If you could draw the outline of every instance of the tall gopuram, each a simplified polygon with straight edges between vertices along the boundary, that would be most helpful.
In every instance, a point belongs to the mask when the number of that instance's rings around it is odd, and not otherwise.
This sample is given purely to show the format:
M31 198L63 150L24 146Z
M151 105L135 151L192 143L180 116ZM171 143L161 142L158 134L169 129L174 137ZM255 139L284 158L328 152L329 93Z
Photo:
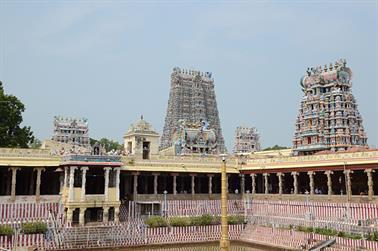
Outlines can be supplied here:
M54 119L54 133L52 139L54 141L62 143L66 143L79 146L85 147L89 147L90 145L89 137L88 132L88 123L87 119L81 118L83 119L66 118L55 116Z
M293 141L293 151L295 155L306 155L325 150L338 151L344 151L350 148L367 148L367 138L362 123L362 119L357 107L357 103L351 91L352 83L352 72L350 68L346 66L346 60L340 59L333 65L325 65L323 70L321 66L307 70L307 74L301 79L300 85L302 86L303 96L295 126L295 133Z
M235 139L233 152L236 154L245 153L249 153L257 151L260 151L259 133L255 127L246 127L240 126L236 128L235 133Z
M222 133L214 88L214 80L210 72L203 72L192 70L182 69L175 67L171 76L171 86L165 123L159 149L163 150L173 146L179 142L174 142L174 135L183 130L194 132L193 125L198 125L197 135L192 135L187 138L188 142L182 142L183 138L178 144L185 145L185 153L200 153L209 150L209 153L215 154L225 152L226 150ZM187 128L182 128L184 125L190 126ZM214 131L214 135L209 131ZM215 139L215 145L212 143ZM201 145L201 147L196 146Z

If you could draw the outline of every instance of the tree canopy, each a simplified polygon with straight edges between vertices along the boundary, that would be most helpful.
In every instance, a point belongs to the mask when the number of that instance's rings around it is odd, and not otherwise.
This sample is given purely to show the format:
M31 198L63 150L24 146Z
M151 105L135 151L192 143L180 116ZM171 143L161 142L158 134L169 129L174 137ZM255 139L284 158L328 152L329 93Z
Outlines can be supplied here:
M263 151L275 150L290 149L288 147L284 146L274 145L274 146L263 149Z
M95 140L97 139L90 138L90 143L92 146L97 142L98 142L105 147L106 151L108 152L114 149L115 150L121 150L123 149L123 145L116 141L110 140L106 138L102 138L99 140Z
M30 127L21 127L20 125L23 121L21 113L25 111L25 107L21 101L16 97L12 95L7 95L4 91L2 82L0 80L0 147L18 147L27 148L34 140L33 134Z

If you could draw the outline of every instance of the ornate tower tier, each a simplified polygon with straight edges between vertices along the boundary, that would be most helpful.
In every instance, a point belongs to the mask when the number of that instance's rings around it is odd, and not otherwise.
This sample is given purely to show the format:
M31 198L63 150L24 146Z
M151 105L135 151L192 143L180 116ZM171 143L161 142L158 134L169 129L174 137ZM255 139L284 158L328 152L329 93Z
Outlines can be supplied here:
M89 147L90 145L88 131L88 123L87 119L83 118L79 119L71 118L66 118L55 116L54 119L54 133L52 139L57 142L70 144L85 147Z
M236 128L235 133L234 152L235 154L242 153L249 153L257 151L260 151L259 133L258 133L256 128L255 127L249 128L251 127L244 127L240 126Z
M352 84L351 80L352 76L352 72L350 68L346 67L346 60L340 59L333 65L313 68L307 70L307 74L302 78L300 83L302 87L303 96L295 126L295 133L293 141L293 150L295 155L302 155L311 154L321 150L343 151L353 147L367 147L367 138L362 123L362 119L357 107L357 103L351 91Z
M175 67L171 76L171 86L165 123L160 144L160 151L174 145L173 138L174 133L180 129L180 121L184 120L188 123L205 123L209 129L213 129L215 131L216 145L217 145L216 149L218 153L225 151L224 139L222 135L214 88L214 81L211 73L207 72L204 73L196 70L186 70Z

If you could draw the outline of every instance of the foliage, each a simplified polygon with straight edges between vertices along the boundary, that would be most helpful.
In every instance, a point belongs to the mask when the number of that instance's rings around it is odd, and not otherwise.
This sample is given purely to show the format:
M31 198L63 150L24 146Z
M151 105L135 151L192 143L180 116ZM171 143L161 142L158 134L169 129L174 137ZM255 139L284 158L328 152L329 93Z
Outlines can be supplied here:
M228 224L232 225L239 224L243 224L244 222L244 216L240 215L231 215L229 216L228 217Z
M264 151L275 150L290 149L288 147L284 146L274 145L273 147L269 147L262 150Z
M27 148L29 144L33 142L34 138L30 127L19 127L23 120L21 113L25 111L25 107L21 101L17 97L10 95L5 94L2 83L0 80L0 147L18 147Z
M214 217L208 214L204 214L206 215L190 217L190 219L191 225L196 226L212 225L214 221Z
M145 220L145 224L152 228L159 227L166 227L168 224L167 225L167 221L164 217L158 216L152 216Z
M95 140L97 139L90 138L90 143L92 146L97 142L99 142L100 145L104 146L106 151L108 152L114 149L115 150L121 150L123 149L123 145L116 141L110 140L106 138L102 138L99 140Z
M169 225L177 227L188 226L192 225L191 224L190 218L186 217L171 217L169 220Z
M373 232L375 233L370 233L366 236L367 240L373 241L377 241L378 243L378 232Z
M315 233L324 235L333 236L337 235L339 233L336 230L327 228L315 228L314 231Z
M10 236L14 234L14 231L12 227L8 225L0 225L0 236Z
M38 149L42 146L42 142L38 139L36 137L30 145L30 148L34 149Z
M21 229L21 231L25 234L42 234L46 233L47 229L47 224L43 222L30 222L26 223L23 223Z

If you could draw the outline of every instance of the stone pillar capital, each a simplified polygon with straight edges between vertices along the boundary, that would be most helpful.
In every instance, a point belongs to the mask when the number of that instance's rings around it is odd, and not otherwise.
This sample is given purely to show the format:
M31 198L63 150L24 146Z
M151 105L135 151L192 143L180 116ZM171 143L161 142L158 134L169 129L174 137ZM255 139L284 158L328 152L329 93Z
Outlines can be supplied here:
M255 177L257 175L255 173L251 173L250 175L251 177Z
M309 171L306 173L310 176L314 175L316 173L313 171Z
M32 171L40 172L45 171L47 170L43 167L36 167L32 169L34 170Z
M370 174L375 172L376 171L370 168L366 169L363 171L368 174L370 173Z
M300 174L297 172L291 172L291 175L294 176L298 176Z
M327 176L333 174L333 171L329 170L328 170L324 172Z
M103 169L107 172L108 172L113 169L110 167L104 167Z
M87 166L82 166L80 169L84 172L85 172L90 168Z
M279 176L283 176L284 174L281 172L277 172L276 174L279 178Z
M263 176L269 176L271 174L267 173L263 173Z

